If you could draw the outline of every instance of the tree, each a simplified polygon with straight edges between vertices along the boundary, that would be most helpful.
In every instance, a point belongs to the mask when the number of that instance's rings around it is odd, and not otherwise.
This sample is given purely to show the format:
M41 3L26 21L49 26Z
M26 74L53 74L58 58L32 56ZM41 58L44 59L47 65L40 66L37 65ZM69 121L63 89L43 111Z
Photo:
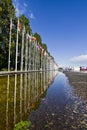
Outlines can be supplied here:
M41 46L42 44L42 39L40 35L41 34L35 33L34 34L34 38L35 36L37 40L37 44L38 42Z
M21 27L23 30L23 26L25 26L25 30L28 32L30 33L28 34L32 34L32 30L30 26L30 22L28 18L23 14L19 17L21 23Z
M15 53L16 43L17 27L18 18L16 17L14 5L13 6L12 0L0 0L0 71L3 68L7 68L8 64L8 54L9 44L9 40L10 24L10 20L12 17L13 27L11 31L12 32L11 37L11 67L14 68L15 66ZM34 37L36 37L37 41L37 44L38 42L40 46L41 45L44 49L44 50L48 52L47 47L47 45L42 43L42 39L40 35L41 34L36 33L33 34L30 24L30 21L23 13L20 17L19 15L19 19L21 24L21 30L19 34L18 41L18 50L19 48L18 52L19 51L18 55L19 53L18 60L19 69L20 67L20 57L22 38L22 32L24 25L25 27L26 33L29 33L31 35L32 35L32 33Z
M0 64L0 69L3 67L1 66L6 67L7 67L8 59L8 50L9 36L9 30L10 22L10 18L15 16L15 9L12 3L12 0L1 0L0 3L0 58L1 56L0 61L3 60L2 64Z
M47 53L47 45L43 43L42 46Z

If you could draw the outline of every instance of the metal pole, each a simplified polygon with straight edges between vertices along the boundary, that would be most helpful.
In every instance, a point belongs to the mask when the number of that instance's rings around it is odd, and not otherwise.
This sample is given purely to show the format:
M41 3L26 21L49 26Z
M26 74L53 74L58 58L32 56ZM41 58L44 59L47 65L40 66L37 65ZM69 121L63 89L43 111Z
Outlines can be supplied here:
M18 26L17 28L17 35L16 48L16 56L15 67L15 71L17 71L17 63L18 51Z
M9 44L9 51L8 64L8 71L10 71L10 55L11 43L11 28L10 26L10 31Z
M23 60L24 48L24 29L22 32L22 41L21 54L21 68L20 66L22 72L23 70Z
M27 71L27 63L28 59L27 61L28 57L28 41L26 37L26 42L25 55L25 71Z

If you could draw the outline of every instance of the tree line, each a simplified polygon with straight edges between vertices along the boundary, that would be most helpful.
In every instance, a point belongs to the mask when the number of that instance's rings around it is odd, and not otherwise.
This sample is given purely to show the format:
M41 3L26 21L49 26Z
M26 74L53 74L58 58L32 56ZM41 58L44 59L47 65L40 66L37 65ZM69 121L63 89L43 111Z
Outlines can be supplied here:
M10 25L10 19L12 18L13 25L12 29L11 42L11 65L14 69L15 63L15 49L16 43L17 27L18 17L16 17L16 13L15 13L16 11L14 6L12 2L12 0L0 0L0 70L2 70L7 69L8 65L8 57L9 45L9 41ZM23 14L19 16L19 18L21 25L21 29L20 31L22 32L24 25L25 27L25 29L29 34L34 36L35 38L36 36L37 42L38 43L43 47L46 52L50 55L49 51L48 53L47 45L42 42L42 37L41 39L40 33L39 35L36 31L34 34L30 25L30 20ZM19 33L19 38L18 43L19 43L18 47L19 45L19 51L21 47L21 37L22 33ZM52 55L51 57L53 58Z

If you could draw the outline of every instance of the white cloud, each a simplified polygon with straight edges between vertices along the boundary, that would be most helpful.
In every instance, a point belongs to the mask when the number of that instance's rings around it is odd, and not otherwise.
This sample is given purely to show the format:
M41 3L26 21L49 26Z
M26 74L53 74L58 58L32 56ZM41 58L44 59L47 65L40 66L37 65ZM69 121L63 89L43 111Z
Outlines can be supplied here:
M30 10L29 12L28 7L28 6L25 2L20 4L21 3L17 0L13 0L13 3L16 10L16 15L17 17L21 15L21 14L25 14L27 16L31 19L35 19L35 17L32 11Z
M22 15L21 14L21 12L19 8L17 6L16 9L16 16Z
M29 15L29 16L31 19L35 19L35 17L33 13L31 12Z
M21 14L25 14L27 5L25 2L23 5L18 2L17 0L13 0L13 3L16 10L16 15L17 17L21 15Z
M83 63L81 62L86 62L87 64L87 55L79 55L81 56L76 56L70 59L71 62L81 63L79 62Z

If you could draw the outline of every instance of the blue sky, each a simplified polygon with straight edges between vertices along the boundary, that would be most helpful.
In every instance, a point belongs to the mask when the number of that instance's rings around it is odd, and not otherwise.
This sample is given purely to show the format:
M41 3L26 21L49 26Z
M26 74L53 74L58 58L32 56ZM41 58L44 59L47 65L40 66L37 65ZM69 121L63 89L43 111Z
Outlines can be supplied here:
M25 14L30 20L30 24L33 31L38 33L41 35L43 43L46 43L48 47L48 49L51 54L55 59L55 60L59 65L64 66L87 66L87 0L13 0L16 10L16 15L18 16L22 14Z

